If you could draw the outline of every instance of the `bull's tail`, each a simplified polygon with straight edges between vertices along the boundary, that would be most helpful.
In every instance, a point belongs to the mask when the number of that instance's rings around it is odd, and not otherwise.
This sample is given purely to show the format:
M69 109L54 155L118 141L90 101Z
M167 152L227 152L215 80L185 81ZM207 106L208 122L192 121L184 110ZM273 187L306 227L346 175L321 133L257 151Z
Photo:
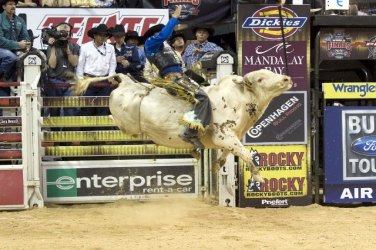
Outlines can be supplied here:
M72 92L76 95L80 95L86 92L90 85L92 83L96 82L105 81L111 78L114 78L118 83L123 84L124 84L129 81L134 81L128 76L120 73L112 76L100 77L94 77L81 79L77 79L74 83L73 81Z

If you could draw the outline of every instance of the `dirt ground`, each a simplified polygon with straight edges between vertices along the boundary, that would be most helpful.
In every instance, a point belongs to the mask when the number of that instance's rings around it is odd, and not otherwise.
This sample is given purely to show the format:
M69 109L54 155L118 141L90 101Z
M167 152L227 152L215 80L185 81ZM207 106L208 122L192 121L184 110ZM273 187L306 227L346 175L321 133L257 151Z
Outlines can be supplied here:
M204 201L199 199L189 199L169 200L139 202L124 200L109 204L61 205L55 205L44 208L24 211L0 212L0 249L122 249L268 249L375 249L376 243L376 206L346 208L314 205L302 207L276 208L271 209L242 208L231 208L219 207L213 202Z

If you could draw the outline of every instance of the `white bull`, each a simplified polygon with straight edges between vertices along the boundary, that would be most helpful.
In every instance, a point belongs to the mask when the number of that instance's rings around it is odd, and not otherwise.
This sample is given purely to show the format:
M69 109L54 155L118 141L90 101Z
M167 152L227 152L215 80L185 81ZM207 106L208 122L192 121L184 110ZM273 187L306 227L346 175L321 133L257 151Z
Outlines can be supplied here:
M201 142L206 148L217 149L222 149L223 153L216 163L216 169L224 163L228 154L231 153L243 159L250 167L254 180L264 182L257 169L253 164L251 153L243 146L241 141L245 134L257 121L262 115L273 98L291 88L292 82L290 77L274 73L264 69L248 73L243 77L235 75L226 76L220 80L218 84L203 88L210 98L213 112L212 123L200 137ZM179 121L185 112L192 110L192 106L186 101L170 95L165 89L154 87L148 84L134 82L129 77L119 73L117 77L121 79L119 86L111 93L109 104L112 116L116 124L126 134L139 134L143 133L150 137L156 144L178 148L193 148L193 146L180 138L185 128ZM87 80L84 84L86 88L90 82L108 79L104 77ZM79 89L83 85L79 85L75 92L81 92L85 89Z

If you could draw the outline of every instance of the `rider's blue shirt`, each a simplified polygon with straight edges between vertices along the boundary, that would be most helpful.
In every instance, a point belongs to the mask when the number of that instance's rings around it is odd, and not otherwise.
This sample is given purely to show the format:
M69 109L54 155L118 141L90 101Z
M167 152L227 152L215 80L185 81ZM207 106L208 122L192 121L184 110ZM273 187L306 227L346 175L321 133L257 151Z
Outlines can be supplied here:
M168 40L170 36L171 36L175 26L180 22L177 18L171 17L171 18L163 29L156 35L154 35L148 38L145 42L145 53L147 57L152 57L159 51L163 49L164 43L164 42ZM171 66L163 69L163 72L160 72L161 75L166 75L167 73L176 72L182 73L183 71L181 66Z

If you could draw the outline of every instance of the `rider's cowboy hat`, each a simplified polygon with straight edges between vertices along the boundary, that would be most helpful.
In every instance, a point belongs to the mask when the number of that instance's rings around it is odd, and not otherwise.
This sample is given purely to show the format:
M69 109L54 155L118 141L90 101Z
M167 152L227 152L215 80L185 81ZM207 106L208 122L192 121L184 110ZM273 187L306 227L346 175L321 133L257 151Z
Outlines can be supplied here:
M115 26L115 27L109 29L109 30L113 36L116 35L124 35L125 37L126 32L125 34L125 29L123 25L118 24L116 25Z
M174 31L172 34L172 35L169 40L169 43L170 45L174 43L176 39L176 38L181 37L184 41L185 43L186 41L186 39L183 33L178 32Z
M193 35L196 35L197 30L206 30L209 34L209 35L211 38L214 34L214 29L210 27L206 26L199 26L201 27L195 26L197 27L193 27L192 30Z
M165 26L164 24L158 24L154 26L153 26L146 31L143 36L143 40L146 41L149 37L153 36L156 32L160 32Z
M109 37L113 36L112 35L110 31L105 24L101 24L89 30L87 33L88 36L94 39L94 35L96 34L103 33L107 35Z

